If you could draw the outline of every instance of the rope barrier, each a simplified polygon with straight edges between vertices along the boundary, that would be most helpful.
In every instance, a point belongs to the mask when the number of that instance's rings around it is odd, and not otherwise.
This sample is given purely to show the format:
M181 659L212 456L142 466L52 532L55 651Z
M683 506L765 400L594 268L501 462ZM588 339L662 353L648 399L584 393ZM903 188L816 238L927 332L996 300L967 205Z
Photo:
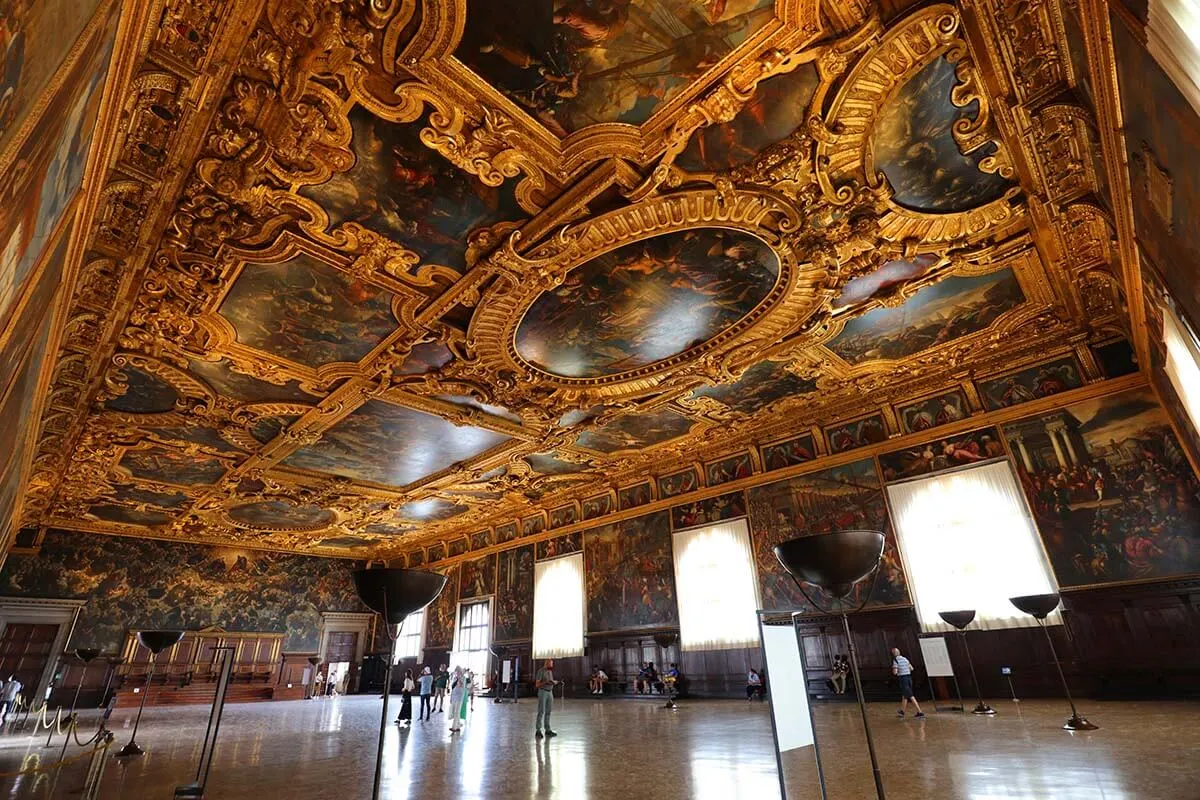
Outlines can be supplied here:
M51 764L30 769L23 769L11 772L0 772L0 778L6 778L43 773L74 762L93 755L93 750L84 750L77 754L61 761L58 761ZM101 748L107 750L111 743L111 738L103 744ZM101 747L98 741L95 747Z

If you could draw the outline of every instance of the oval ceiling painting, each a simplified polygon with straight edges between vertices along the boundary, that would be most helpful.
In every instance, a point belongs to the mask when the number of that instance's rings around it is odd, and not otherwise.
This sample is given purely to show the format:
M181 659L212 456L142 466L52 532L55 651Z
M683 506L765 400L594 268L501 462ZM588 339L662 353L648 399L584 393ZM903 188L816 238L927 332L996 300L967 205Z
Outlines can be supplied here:
M779 277L779 259L765 242L747 233L721 228L703 228L660 235L623 246L572 269L562 285L537 297L516 329L515 344L519 357L549 374L571 378L598 378L628 372L684 352L713 338L745 317L769 294Z
M228 511L229 517L239 524L255 528L323 529L334 521L334 513L314 505L294 505L281 500L268 500L236 506Z

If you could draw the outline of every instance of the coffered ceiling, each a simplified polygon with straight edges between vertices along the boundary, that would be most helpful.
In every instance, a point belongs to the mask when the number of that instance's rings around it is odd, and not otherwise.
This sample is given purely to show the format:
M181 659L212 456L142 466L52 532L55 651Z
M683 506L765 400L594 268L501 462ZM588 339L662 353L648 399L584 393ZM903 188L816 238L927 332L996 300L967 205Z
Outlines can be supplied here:
M342 555L378 555L587 502L614 505L620 488L694 468L696 480L713 485L722 470L760 469L771 443L809 432L817 453L837 452L842 436L873 441L906 433L953 398L959 413L989 409L988 378L1058 357L1068 359L1091 381L1104 377L1093 350L1128 335L1125 276L1114 243L1096 122L1114 100L1096 93L1088 74L1097 52L1069 3L965 0L961 5L777 0L623 0L608 2L172 0L126 11L140 59L117 90L115 158L95 192L89 247L60 354L26 510L26 524Z

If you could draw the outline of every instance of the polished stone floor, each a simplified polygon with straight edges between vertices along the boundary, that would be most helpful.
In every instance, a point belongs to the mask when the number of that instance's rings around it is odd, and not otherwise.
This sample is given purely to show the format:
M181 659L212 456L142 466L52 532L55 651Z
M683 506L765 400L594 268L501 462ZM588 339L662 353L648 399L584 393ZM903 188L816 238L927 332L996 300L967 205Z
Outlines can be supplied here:
M443 714L406 732L388 726L383 796L393 800L545 798L694 799L772 798L780 794L767 705L730 701L684 702L677 711L663 710L657 702L582 699L557 702L553 718L559 737L537 743L532 737L534 702L498 706L479 700L464 733L451 737ZM1063 702L1000 702L997 718L976 718L955 713L930 713L925 720L897 719L892 705L871 706L872 724L889 800L1009 799L1200 800L1200 705L1183 703L1086 703L1082 709L1102 730L1084 734L1062 732ZM228 706L209 784L209 798L358 800L369 797L380 702L372 697ZM99 796L104 800L170 799L173 787L191 779L207 719L207 708L148 708L137 738L148 754L130 762L109 764ZM832 800L864 800L874 794L856 705L817 705L817 730ZM77 798L86 765L81 760L66 767L52 791L52 775L0 779L0 799ZM0 773L55 761L62 739L50 748L27 731L0 735ZM785 767L793 798L819 798L808 752L797 752ZM129 739L133 713L120 709L111 721L119 746Z

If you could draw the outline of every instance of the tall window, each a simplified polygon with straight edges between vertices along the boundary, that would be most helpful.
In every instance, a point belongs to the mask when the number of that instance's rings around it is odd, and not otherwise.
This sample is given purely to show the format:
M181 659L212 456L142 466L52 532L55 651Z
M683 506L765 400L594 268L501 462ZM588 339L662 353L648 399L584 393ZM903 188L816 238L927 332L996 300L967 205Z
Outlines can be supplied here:
M673 552L679 611L681 648L685 650L731 649L755 645L759 638L757 618L758 599L750 540L745 520L736 520L678 532L673 535Z
M451 668L458 666L473 670L476 675L477 686L482 686L487 675L490 638L490 629L491 615L490 600L484 600L460 604L454 649L451 655Z
M583 553L576 553L555 559L536 562L534 568L533 658L538 659L582 656L584 647L584 592Z
M401 632L396 644L396 663L405 658L418 658L420 654L425 615L426 610L422 609L407 616L401 628Z
M1166 359L1165 372L1184 406L1186 412L1196 428L1200 430L1200 345L1190 326L1175 313L1174 309L1167 306L1163 308L1164 326L1163 336L1166 347Z
M1200 10L1194 0L1150 0L1148 7L1147 46L1151 54L1199 114L1200 112Z
M1010 597L1057 591L1057 585L1009 463L1000 462L888 486L902 558L923 631L952 631L937 615L943 611L975 609L977 624L984 629L1031 626L1037 621L1021 613L1008 601ZM1061 621L1056 614L1049 621Z

